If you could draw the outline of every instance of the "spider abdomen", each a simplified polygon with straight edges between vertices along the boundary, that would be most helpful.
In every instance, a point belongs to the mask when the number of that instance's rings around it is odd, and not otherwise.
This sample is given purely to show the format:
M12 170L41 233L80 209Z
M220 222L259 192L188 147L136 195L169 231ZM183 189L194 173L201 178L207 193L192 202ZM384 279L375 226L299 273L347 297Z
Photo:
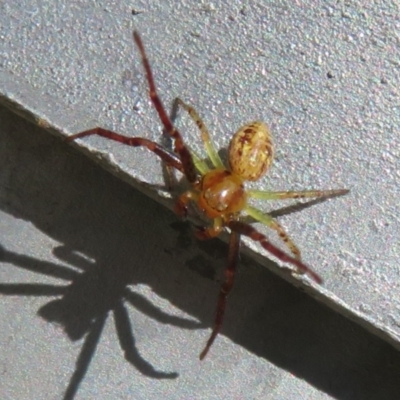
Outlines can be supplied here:
M252 181L258 180L265 173L272 163L273 155L273 147L271 135L266 125L260 121L255 121L240 128L232 138L229 147L229 158L230 166L233 172L245 180Z
M236 213L242 210L245 206L247 202L247 196L243 185L243 181L241 177L227 170L221 169L216 169L209 172L204 175L201 184L201 191L198 202L199 206L206 214L210 218L214 218L228 214Z

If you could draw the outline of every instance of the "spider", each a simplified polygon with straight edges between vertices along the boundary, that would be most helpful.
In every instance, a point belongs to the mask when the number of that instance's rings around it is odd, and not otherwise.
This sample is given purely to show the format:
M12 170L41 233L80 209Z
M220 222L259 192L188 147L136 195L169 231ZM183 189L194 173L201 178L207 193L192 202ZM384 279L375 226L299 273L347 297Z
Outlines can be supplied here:
M227 227L230 232L228 259L224 273L225 279L221 286L218 298L215 319L211 334L204 348L200 354L200 360L204 359L221 329L225 312L227 297L233 286L237 266L241 235L246 236L257 242L267 251L282 261L294 265L296 273L307 274L316 282L321 284L322 280L319 275L301 261L300 251L281 225L269 215L248 204L248 200L253 198L267 200L334 197L345 195L350 190L344 189L333 190L283 191L276 192L255 190L245 190L244 181L256 181L264 175L270 166L274 155L271 135L266 125L260 121L251 122L238 130L231 139L228 152L229 168L224 165L212 142L207 128L195 109L178 98L177 102L189 115L198 127L212 166L200 157L185 144L181 134L171 121L157 93L152 71L140 35L134 30L133 38L139 50L149 88L150 99L161 121L166 133L173 139L175 152L170 152L157 143L142 137L130 137L99 127L75 134L66 138L68 142L91 135L98 135L134 147L144 147L157 155L167 166L175 168L185 176L191 188L180 195L176 202L175 211L181 217L187 217L189 203L194 201L202 212L212 223L205 227L195 227L195 236L200 239L209 239L217 236ZM246 215L276 231L292 255L286 253L271 243L266 236L247 223L242 218Z

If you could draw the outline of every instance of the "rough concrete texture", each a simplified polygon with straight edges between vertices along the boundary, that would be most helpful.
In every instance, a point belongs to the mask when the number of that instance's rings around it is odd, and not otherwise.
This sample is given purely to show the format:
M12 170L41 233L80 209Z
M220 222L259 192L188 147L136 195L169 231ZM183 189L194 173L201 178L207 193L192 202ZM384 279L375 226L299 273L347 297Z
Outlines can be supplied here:
M142 33L161 95L168 108L177 95L194 105L206 122L219 148L226 148L232 133L247 120L262 119L271 125L278 154L272 171L255 186L275 190L350 187L351 194L298 212L284 213L278 211L287 204L258 204L266 210L273 210L300 248L304 259L324 277L324 287L305 287L321 301L360 323L398 348L399 329L398 242L399 222L397 212L399 189L399 97L398 6L394 3L281 2L277 4L232 2L205 3L185 2L135 3L134 9L144 12L133 16L130 2L61 4L54 2L19 3L3 2L0 6L1 25L0 80L3 103L56 134L70 134L98 124L126 134L161 140L161 126L148 100L140 60L130 37L133 27ZM83 380L81 398L87 398L96 387L105 399L123 388L150 398L160 393L196 393L254 398L292 398L301 391L306 398L346 398L366 398L383 390L391 390L391 372L382 365L398 356L377 339L265 271L243 271L231 301L224 334L242 348L220 336L209 364L199 364L196 355L206 335L197 328L209 326L217 289L212 263L223 263L223 257L207 247L208 256L196 247L183 256L176 240L188 240L180 225L175 236L153 237L176 218L161 211L158 219L146 199L138 203L139 216L131 217L132 227L123 216L111 214L115 220L125 222L115 236L110 234L112 189L104 184L104 207L94 211L91 201L80 214L75 208L81 206L75 187L86 186L61 161L65 145L50 163L44 164L45 154L39 150L37 164L29 157L17 169L18 142L13 142L15 152L2 150L11 163L3 172L4 279L3 283L20 282L18 269L9 266L40 265L25 280L43 285L42 276L59 266L53 257L81 267L68 269L62 277L69 282L93 263L110 266L120 250L125 267L138 251L140 263L156 272L115 283L120 288L110 295L130 301L120 287L134 281L138 298L151 298L167 311L172 304L186 313L170 323L183 327L169 343L153 311L134 332L136 341L144 340L148 357L131 357L131 363L122 363L118 340L109 319L105 326L107 350L118 366L118 372L109 364L102 364L98 348L90 366L92 374ZM49 373L48 393L62 393L66 386L75 384L70 370L82 346L69 349L70 341L55 324L42 324L56 314L34 316L49 300L42 297L47 293L55 295L54 289L43 289L40 304L28 303L32 313L20 314L28 301L20 294L4 304L2 321L11 320L1 342L9 344L9 361L20 355L24 364L10 373L8 390L22 390L17 374L30 369L36 398L47 398L33 376ZM82 140L90 155L115 174L164 202L164 178L158 159L144 150L132 149L98 138ZM115 320L126 311L107 302L84 313L84 318L92 322L92 332L98 332L107 310L114 310ZM360 359L366 375L348 374L351 367L329 359L336 352L343 363L342 343L350 340L348 359ZM139 377L148 364L159 371L180 373L179 379L158 381L159 387ZM176 121L193 149L202 150L198 133L184 114ZM198 272L181 286L170 276L171 268L186 265ZM379 385L367 375L381 368L387 372L386 385ZM51 354L63 354L65 348L64 371L55 372ZM50 339L39 340L30 330L43 330L45 338L58 336L60 342L52 348ZM166 275L171 280L165 293L157 287ZM86 296L74 293L72 303L87 304ZM138 236L148 237L135 248L129 239ZM297 336L298 324L314 333ZM52 205L49 189L62 196ZM47 346L49 365L44 362L41 346ZM349 328L337 330L329 324L338 321ZM276 270L278 265L259 258L262 263ZM286 290L293 290L293 300L285 300ZM110 280L108 268L98 273ZM87 291L97 299L98 288ZM175 274L190 274L190 270L180 269ZM205 310L202 316L190 302ZM7 361L4 368L11 372L12 362ZM200 284L198 275L211 278ZM184 364L171 368L171 360ZM28 139L35 149L36 136ZM154 256L156 246L162 247L158 256ZM293 378L286 370L308 382ZM41 217L35 220L35 205ZM334 340L325 331L336 332ZM153 346L156 335L160 346ZM74 375L79 377L79 363Z

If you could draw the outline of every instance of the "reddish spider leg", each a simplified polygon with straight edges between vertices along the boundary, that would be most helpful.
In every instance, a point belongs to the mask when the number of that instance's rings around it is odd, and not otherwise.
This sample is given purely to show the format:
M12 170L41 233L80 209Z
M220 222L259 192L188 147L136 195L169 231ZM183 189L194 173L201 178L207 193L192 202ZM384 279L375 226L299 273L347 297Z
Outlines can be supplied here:
M170 153L158 144L147 139L139 137L127 137L112 131L104 129L99 127L82 132L71 136L66 139L67 142L90 135L98 135L130 146L137 147L141 146L147 148L159 156L168 165L177 169L182 172L190 183L194 183L197 179L197 172L190 152L184 143L181 134L173 125L157 93L154 80L149 62L141 39L138 33L134 30L133 37L141 55L142 61L149 87L149 96L157 112L166 132L174 139L175 150L179 157Z
M319 275L305 265L299 260L293 258L275 246L268 240L266 236L258 231L250 225L239 221L231 221L226 225L231 229L231 233L229 245L229 249L228 262L224 272L225 280L221 287L220 292L218 297L217 310L214 322L214 327L205 347L200 355L200 360L204 359L209 351L213 343L221 330L226 307L226 303L227 297L233 287L237 264L240 239L240 235L248 236L253 240L259 242L264 249L282 261L295 265L300 273L306 273L319 284L323 282Z
M185 175L190 184L197 181L197 173L190 151L184 143L181 134L173 125L157 93L154 79L150 65L142 42L138 32L134 31L133 36L135 42L140 52L149 87L149 95L152 102L167 133L174 139L175 145L175 150L178 154L182 163Z
M233 287L239 255L240 239L240 234L232 230L230 237L228 258L226 267L224 271L225 280L221 286L218 298L216 315L212 332L204 348L199 356L200 360L204 359L221 329L224 317L226 306L227 297Z
M181 161L176 155L169 152L158 144L157 143L144 138L138 137L128 137L109 130L104 129L100 127L98 127L76 134L70 136L65 139L66 142L70 142L79 138L93 135L97 135L127 145L135 147L145 147L156 154L168 165L175 168L184 173L184 169Z

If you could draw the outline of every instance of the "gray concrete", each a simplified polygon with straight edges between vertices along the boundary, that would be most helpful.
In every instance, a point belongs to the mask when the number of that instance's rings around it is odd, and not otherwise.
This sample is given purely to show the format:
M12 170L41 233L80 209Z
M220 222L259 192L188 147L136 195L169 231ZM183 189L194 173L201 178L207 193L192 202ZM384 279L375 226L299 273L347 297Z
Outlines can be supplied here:
M261 188L298 189L350 187L352 194L279 218L303 252L304 260L324 277L324 287L286 277L293 283L399 348L399 332L399 219L397 215L399 188L399 111L398 106L399 68L397 5L389 2L367 6L358 3L351 6L334 2L268 5L252 5L175 2L169 6L135 4L135 9L144 12L133 17L130 2L89 6L82 4L3 2L0 7L1 34L0 81L2 103L60 136L98 125L160 141L161 127L148 101L140 62L130 36L134 27L142 33L163 99L168 106L178 95L194 105L205 119L219 148L225 148L233 131L246 121L262 118L272 126L278 155L271 173L256 186ZM221 361L204 368L195 358L206 334L197 328L208 326L217 288L213 267L204 267L217 258L222 267L224 256L203 243L200 251L178 224L175 238L169 233L157 240L152 235L175 221L174 216L154 218L155 212L147 208L150 200L142 200L143 207L133 208L143 220L131 224L120 216L133 235L150 220L145 244L129 245L128 235L112 236L106 222L110 208L105 206L98 222L88 222L97 214L88 206L74 217L70 214L82 201L73 188L85 186L69 171L77 165L58 162L66 150L64 146L35 183L41 162L17 164L18 144L14 144L16 153L6 150L4 174L4 238L6 274L2 282L20 281L8 265L28 263L12 257L27 255L49 262L25 280L42 284L43 268L51 270L60 258L79 265L79 273L92 263L108 265L120 250L125 265L133 257L124 247L140 251L140 262L158 271L150 276L134 278L136 296L160 302L163 311L173 304L188 314L168 322L188 329L171 337L175 344L160 340L160 348L169 355L141 358L136 371L143 371L143 359L158 370L180 373L175 385L196 393L215 392L217 380L232 394L253 393L249 398L266 398L260 387L273 397L272 387L277 388L277 398L290 398L280 390L301 390L306 398L325 398L314 386L339 398L356 398L364 378L352 377L355 382L349 390L330 360L327 342L316 355L300 338L301 346L282 345L288 358L275 360L276 344L289 323L291 335L303 318L308 329L315 329L313 322L335 332L320 314L350 327L338 330L331 347L338 351L345 339L341 332L350 332L351 354L364 354L371 364L381 351L389 357L398 357L375 338L294 290L296 301L264 298L289 286L264 270L268 279L253 278L262 272L242 272L243 297L231 298L231 306L242 318L228 317L225 335L246 350L222 338L213 353ZM95 137L83 141L87 153L115 174L164 203L169 202L159 161L144 150L131 149ZM33 305L25 320L14 317L26 306L26 298L17 296L1 310L14 338L48 344L55 334L65 350L71 343L54 325L43 324L50 316L32 317L49 299ZM157 289L161 265L165 268L165 253L181 266L189 263L214 289L213 294L197 281L166 290ZM96 379L109 381L111 393L132 382L132 367L126 362L126 383L120 371L118 385L107 377L112 367L94 363L101 359L97 352L91 364ZM51 361L47 372L59 389L47 385L48 393L61 393L72 382L70 370L56 373ZM197 132L185 116L177 122L192 147L202 149ZM158 326L143 322L134 339L152 342L152 334L164 338ZM120 365L120 351L114 328L108 322L103 333L110 329L110 346L115 346L114 361ZM32 345L22 349L27 361L44 360ZM115 192L105 184L94 199L110 199ZM246 351L263 358L256 375ZM27 329L47 331L44 341L35 341ZM260 205L279 216L285 204ZM181 350L188 359L186 367L171 367L171 360L182 360ZM280 268L262 255L256 259L274 271ZM94 308L97 316L112 308L108 301ZM39 197L51 194L50 188L61 196L57 203ZM10 188L9 181L22 167L27 171ZM311 302L319 311L298 310L302 302ZM97 385L86 377L86 399ZM78 345L66 365L72 366L82 346ZM49 219L35 221L35 207ZM303 383L286 374L286 369L309 382ZM204 316L188 303L189 299L204 309ZM20 390L18 375L14 374L14 390ZM58 227L63 233L48 232L47 226ZM21 350L21 342L13 341L15 353ZM61 354L56 344L47 354ZM155 242L161 246L159 258L155 255ZM32 377L32 390L42 390ZM277 306L287 307L273 318ZM100 254L89 249L98 242ZM32 361L29 370L41 374ZM181 370L189 371L184 385ZM70 272L65 272L64 279L74 279ZM29 368L14 368L21 375ZM347 364L339 369L350 375ZM209 377L200 380L199 369ZM259 386L251 380L263 377ZM185 276L192 270L177 270ZM244 387L237 384L244 375ZM266 332L260 319L269 325ZM16 193L26 189L26 197ZM15 356L10 345L10 360ZM4 370L11 371L9 360ZM111 296L122 296L119 290Z

